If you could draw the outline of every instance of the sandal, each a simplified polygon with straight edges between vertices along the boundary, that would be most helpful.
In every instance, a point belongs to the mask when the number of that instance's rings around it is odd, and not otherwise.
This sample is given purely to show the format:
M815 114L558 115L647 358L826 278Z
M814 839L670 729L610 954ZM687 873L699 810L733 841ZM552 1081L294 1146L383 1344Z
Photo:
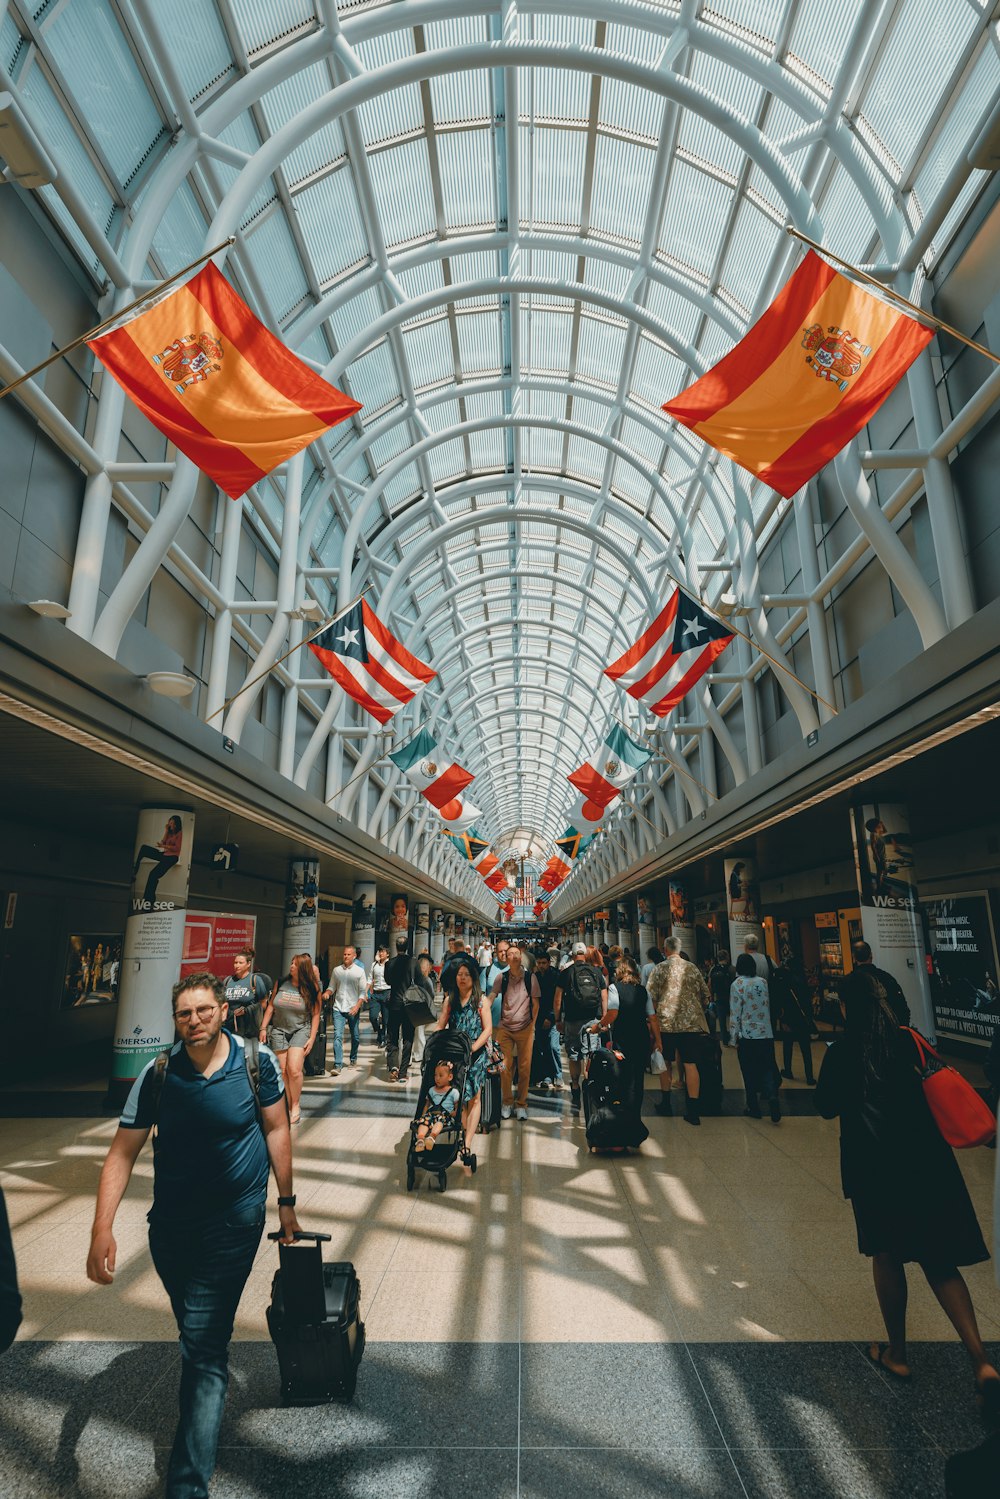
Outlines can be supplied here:
M893 1369L884 1362L884 1355L888 1350L888 1344L872 1342L866 1350L866 1355L870 1362L879 1368L892 1379L898 1382L907 1384L912 1382L912 1373L904 1374ZM873 1353L872 1349L877 1349L877 1353Z

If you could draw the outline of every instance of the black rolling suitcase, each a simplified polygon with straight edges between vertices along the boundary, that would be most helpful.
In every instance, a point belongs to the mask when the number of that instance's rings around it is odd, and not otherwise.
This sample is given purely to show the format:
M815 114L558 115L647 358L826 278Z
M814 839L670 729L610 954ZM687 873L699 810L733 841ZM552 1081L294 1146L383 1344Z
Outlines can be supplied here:
M499 1072L487 1072L481 1091L481 1109L479 1130L487 1134L492 1128L500 1128L502 1100L501 1078Z
M698 1060L700 1083L699 1112L703 1115L714 1116L723 1115L723 1091L722 1048L718 1039L714 1036L705 1037L702 1052Z
M359 1318L360 1284L352 1262L323 1263L321 1246L331 1235L300 1232L295 1239L314 1242L279 1247L280 1266L273 1279L271 1303L267 1312L268 1329L277 1351L283 1403L290 1405L312 1405L353 1398L365 1341L365 1328ZM281 1236L274 1232L268 1238L277 1239Z

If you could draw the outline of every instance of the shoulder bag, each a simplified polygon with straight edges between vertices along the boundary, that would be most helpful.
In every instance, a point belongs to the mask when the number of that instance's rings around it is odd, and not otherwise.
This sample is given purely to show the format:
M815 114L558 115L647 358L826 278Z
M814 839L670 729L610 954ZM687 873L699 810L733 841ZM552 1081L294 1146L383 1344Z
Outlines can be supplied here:
M976 1090L957 1070L945 1063L926 1039L910 1027L900 1027L911 1036L917 1048L919 1059L918 1071L927 1104L944 1139L955 1149L970 1148L991 1143L996 1134L996 1119L992 1111Z

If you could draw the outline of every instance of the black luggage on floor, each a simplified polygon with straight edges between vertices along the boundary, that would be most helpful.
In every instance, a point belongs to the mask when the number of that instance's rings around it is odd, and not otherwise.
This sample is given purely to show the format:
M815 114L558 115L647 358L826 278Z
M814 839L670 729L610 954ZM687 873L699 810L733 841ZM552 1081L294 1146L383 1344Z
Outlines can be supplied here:
M268 1327L278 1355L283 1402L290 1405L314 1405L338 1399L349 1401L353 1396L365 1341L365 1326L359 1319L360 1284L352 1262L323 1263L321 1246L331 1235L301 1232L295 1239L314 1242L279 1247L280 1264L272 1284L272 1300L267 1312Z
M699 1111L701 1115L717 1116L723 1114L723 1094L722 1045L715 1036L705 1037L702 1053L698 1061L700 1081Z
M327 1063L327 1032L325 1014L320 1023L315 1042L309 1053L305 1058L303 1067L304 1075L310 1077L325 1075Z
M479 1130L487 1134L491 1129L500 1127L502 1101L501 1078L499 1073L487 1072L481 1091L481 1110Z
M638 1147L648 1136L648 1130L639 1117L630 1097L630 1082L619 1055L609 1049L602 1049L589 1058L587 1077L583 1085L586 1139L590 1150L621 1151Z

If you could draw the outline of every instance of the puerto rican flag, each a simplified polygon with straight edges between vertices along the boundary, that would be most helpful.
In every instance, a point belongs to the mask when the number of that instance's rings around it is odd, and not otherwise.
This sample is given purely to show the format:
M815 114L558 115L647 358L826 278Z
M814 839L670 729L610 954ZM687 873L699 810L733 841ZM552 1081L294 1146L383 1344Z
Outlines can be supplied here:
M400 769L410 782L437 810L445 823L458 832L464 826L472 827L476 816L466 819L472 804L463 804L461 794L473 781L475 775L439 755L437 743L427 729L421 729L417 735L399 750L389 754L388 758Z
M361 599L327 625L309 644L309 649L350 697L383 725L437 674L432 669L412 655L381 622L365 600Z
M663 717L682 701L734 637L734 632L677 586L665 607L632 648L605 670L605 674L657 717Z
M652 757L652 752L634 741L620 725L614 724L602 744L579 769L568 776L569 783L584 795L587 814L592 817L595 809L604 809L614 800L622 789Z

